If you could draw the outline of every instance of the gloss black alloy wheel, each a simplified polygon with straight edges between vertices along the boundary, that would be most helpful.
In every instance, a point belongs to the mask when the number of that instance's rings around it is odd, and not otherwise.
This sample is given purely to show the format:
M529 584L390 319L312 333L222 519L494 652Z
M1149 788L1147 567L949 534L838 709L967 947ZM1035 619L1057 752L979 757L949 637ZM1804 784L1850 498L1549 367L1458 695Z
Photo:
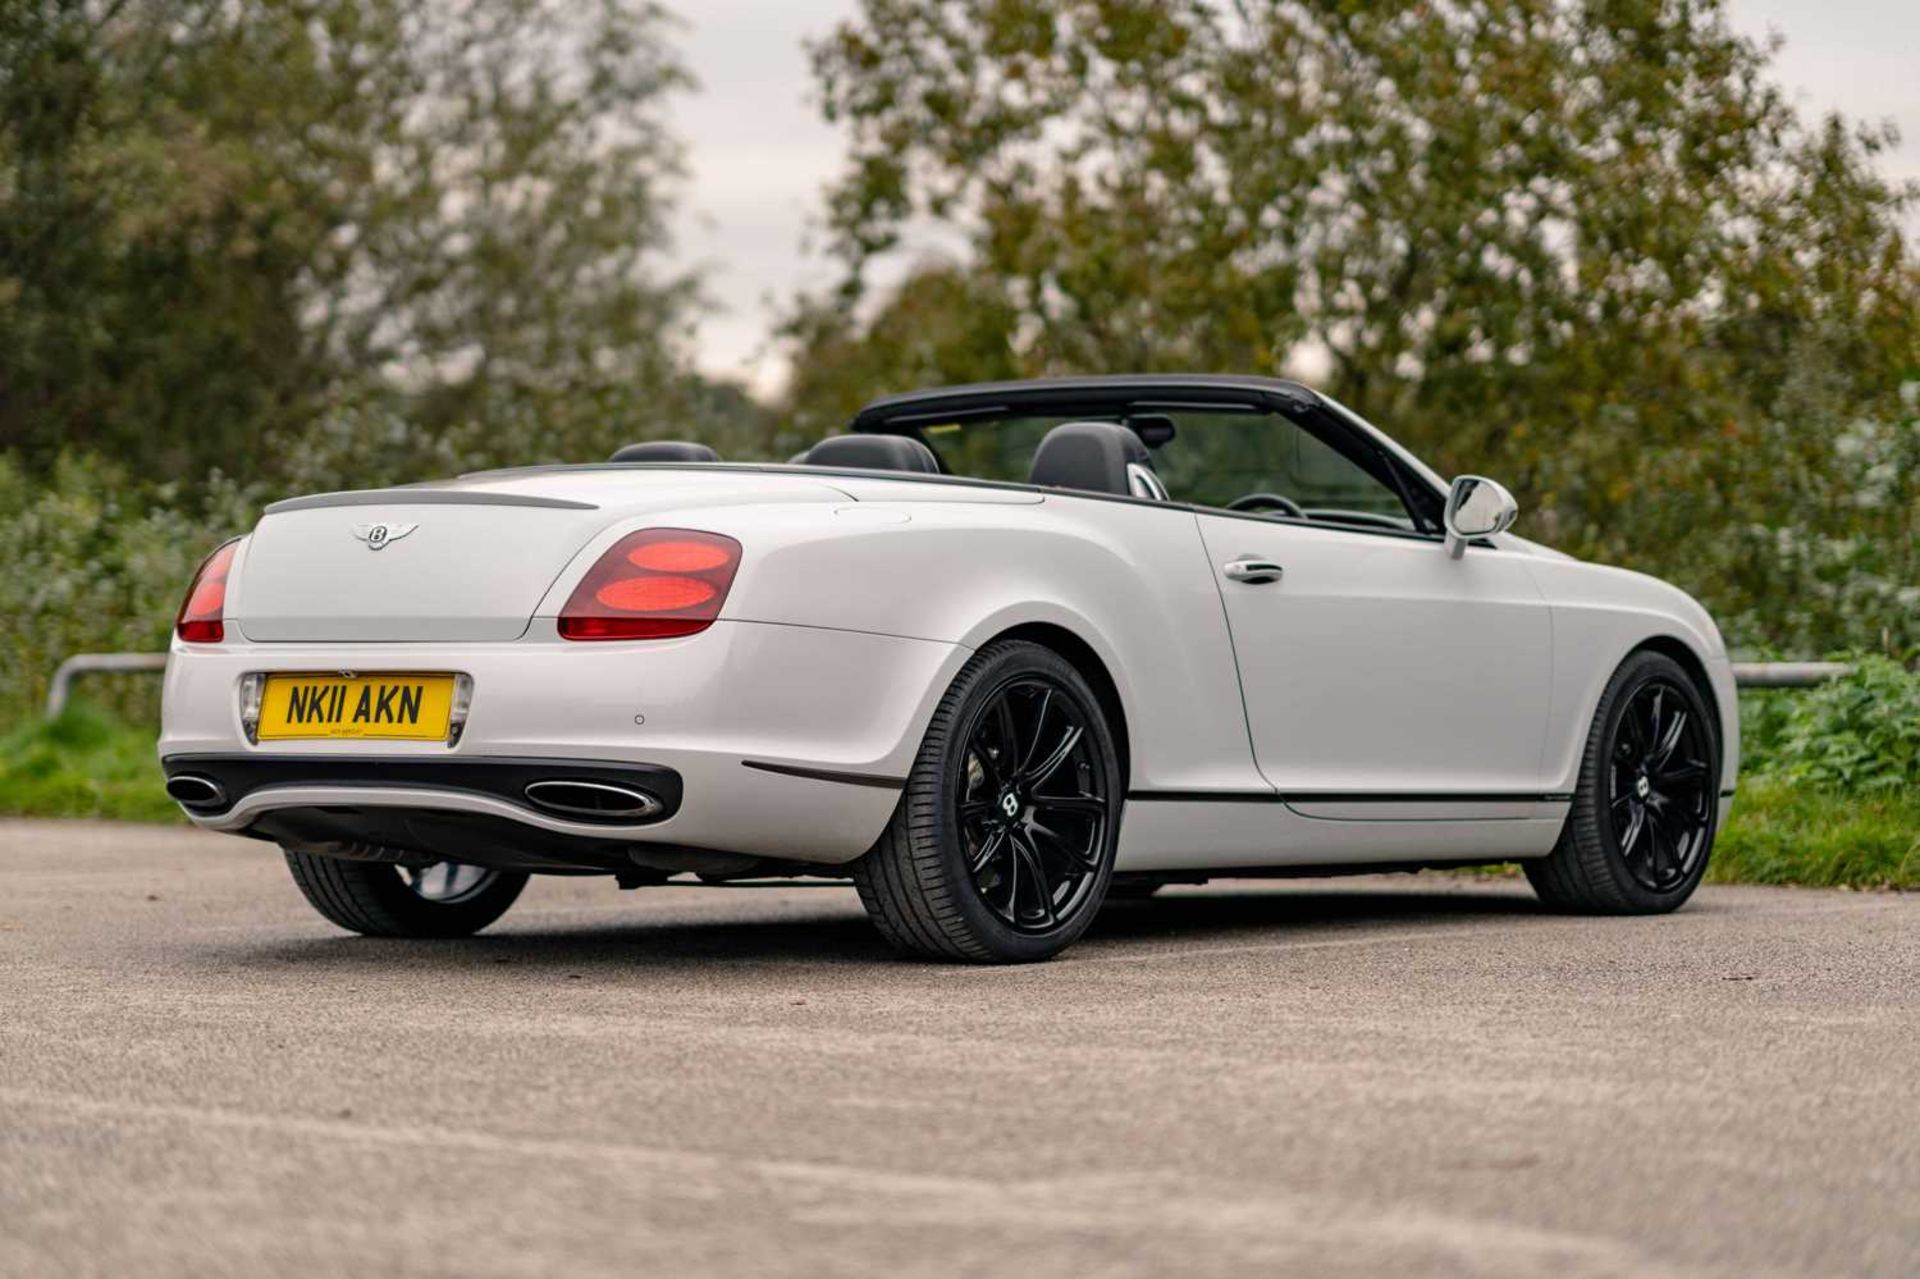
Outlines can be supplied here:
M1609 762L1611 782L1607 812L1609 826L1626 867L1639 884L1652 893L1668 893L1688 879L1696 861L1704 857L1715 799L1709 784L1705 726L1689 706L1682 688L1663 678L1654 678L1639 686L1625 706Z
M1084 714L1065 691L1045 676L1028 676L1001 684L974 720L957 783L956 808L960 834L975 892L1007 926L1022 933L1045 934L1082 910L1099 875L1108 822L1109 803Z
M1118 834L1122 780L1106 711L1083 675L1057 653L1031 642L1009 641L988 646L966 664L936 711L889 830L853 870L863 900L884 936L902 951L925 957L983 962L1024 962L1053 956L1083 933L1106 895Z
M1550 856L1522 863L1541 900L1558 908L1593 913L1655 913L1674 910L1690 896L1704 874L1717 827L1721 739L1706 691L1671 657L1643 650L1630 656L1613 676L1601 698L1584 749L1578 784L1565 828Z

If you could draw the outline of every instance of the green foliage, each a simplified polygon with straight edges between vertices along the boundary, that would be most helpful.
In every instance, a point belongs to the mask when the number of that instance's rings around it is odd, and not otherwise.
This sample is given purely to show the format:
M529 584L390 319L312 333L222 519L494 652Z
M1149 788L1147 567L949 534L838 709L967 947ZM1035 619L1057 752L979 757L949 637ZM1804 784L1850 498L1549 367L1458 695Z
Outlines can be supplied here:
M182 820L178 809L163 792L152 732L133 729L96 709L76 704L58 721L34 723L0 736L0 813L19 816L62 817L104 817L153 822Z
M1819 789L1778 777L1760 777L1743 782L1730 822L1718 834L1709 868L1709 881L1723 883L1791 884L1820 887L1920 889L1920 795L1911 790L1855 795Z
M1878 656L1854 656L1852 675L1811 689L1754 691L1741 697L1742 777L1732 819L1716 842L1710 877L1720 882L1791 883L1824 886L1920 888L1920 673Z
M1899 792L1920 795L1920 674L1882 657L1855 657L1852 674L1808 690L1782 690L1748 695L1742 699L1743 767L1749 773L1858 796Z
M37 714L52 670L64 657L81 652L162 650L187 581L198 562L220 542L249 526L257 509L248 495L216 475L200 489L191 515L179 507L174 490L144 491L120 468L77 457L62 458L43 481L31 478L0 456L0 544L8 547L8 571L0 576L0 724ZM153 683L118 682L113 703L124 711L150 711L157 705Z
M317 0L237 5L218 0L52 0L0 6L0 443L37 476L74 448L136 462L143 478L198 483L211 468L265 482L315 471L315 453L336 459L335 482L364 482L354 450L370 442L395 474L559 457L574 461L674 423L689 399L677 349L696 299L693 280L668 265L666 222L682 161L660 111L688 77L662 41L664 13L648 0L483 0L410 6L386 0Z
M846 308L831 302L804 304L786 326L804 354L796 362L788 389L794 449L840 429L864 403L879 395L941 384L1012 379L1024 375L1014 338L1018 317L1008 299L989 282L956 269L930 268L910 275L868 322L859 324Z
M666 222L682 175L680 151L661 114L688 77L664 41L669 19L652 0L438 0L425 6L366 0L233 4L220 0L48 0L0 5L0 536L15 558L0 586L0 723L32 710L56 661L77 651L159 648L191 567L216 542L251 525L260 502L291 493L409 481L481 467L595 459L636 438L699 435L739 458L771 455L776 429L761 405L685 372L680 345L699 303L695 279L670 262ZM110 696L129 713L151 710L152 688L121 680Z
M850 159L829 200L829 232L847 271L839 294L807 303L794 329L801 368L836 364L843 373L797 384L795 411L829 416L859 394L969 376L981 364L974 341L903 341L895 305L863 298L872 265L930 224L967 242L965 279L943 268L941 290L993 300L994 361L1025 375L1170 369L1279 373L1297 368L1446 470L1499 474L1522 496L1527 532L1572 552L1658 572L1710 602L1733 642L1808 653L1847 645L1902 654L1920 646L1920 425L1901 387L1920 372L1920 273L1902 227L1913 195L1877 172L1889 135L1833 119L1806 126L1769 78L1769 50L1730 31L1719 3L1479 0L1447 5L1319 5L1300 0L1054 0L871 0L812 51L828 117L845 127ZM911 276L898 306L926 286Z

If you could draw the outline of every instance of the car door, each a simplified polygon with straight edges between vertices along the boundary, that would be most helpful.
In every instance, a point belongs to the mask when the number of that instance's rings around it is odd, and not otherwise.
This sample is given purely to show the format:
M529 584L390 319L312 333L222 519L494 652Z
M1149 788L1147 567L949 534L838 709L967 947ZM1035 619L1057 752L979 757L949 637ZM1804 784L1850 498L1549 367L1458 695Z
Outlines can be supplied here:
M1434 540L1203 512L1199 521L1228 617L1256 759L1264 776L1299 811L1325 816L1430 818L1455 814L1437 805L1460 805L1457 816L1529 816L1539 795L1551 660L1550 616L1521 553L1477 546L1455 561Z
M1355 819L1532 816L1540 789L1552 661L1550 611L1521 552L1482 542L1454 560L1444 550L1429 504L1408 505L1425 481L1407 472L1360 425L1327 407L1288 416L1185 417L1163 463L1174 485L1199 504L1202 537L1228 617L1256 761L1265 778L1300 812Z

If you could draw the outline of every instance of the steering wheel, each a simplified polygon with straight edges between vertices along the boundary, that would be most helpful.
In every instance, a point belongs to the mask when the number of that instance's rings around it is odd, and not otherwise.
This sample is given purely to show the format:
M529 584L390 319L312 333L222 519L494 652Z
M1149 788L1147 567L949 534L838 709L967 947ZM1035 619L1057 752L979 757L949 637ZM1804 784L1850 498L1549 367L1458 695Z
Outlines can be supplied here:
M1273 509L1298 520L1306 518L1303 508L1290 498L1272 492L1254 492L1242 496L1229 503L1226 509L1237 511L1253 511L1263 509Z

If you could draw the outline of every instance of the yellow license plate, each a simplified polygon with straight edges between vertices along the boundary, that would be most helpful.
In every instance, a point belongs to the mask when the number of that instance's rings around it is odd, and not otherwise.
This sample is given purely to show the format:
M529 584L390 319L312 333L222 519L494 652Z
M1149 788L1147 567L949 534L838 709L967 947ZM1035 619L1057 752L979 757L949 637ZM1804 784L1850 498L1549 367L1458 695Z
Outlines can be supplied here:
M268 675L263 693L258 731L260 741L309 738L352 739L444 740L448 734L456 680L452 674L376 674L363 676Z

